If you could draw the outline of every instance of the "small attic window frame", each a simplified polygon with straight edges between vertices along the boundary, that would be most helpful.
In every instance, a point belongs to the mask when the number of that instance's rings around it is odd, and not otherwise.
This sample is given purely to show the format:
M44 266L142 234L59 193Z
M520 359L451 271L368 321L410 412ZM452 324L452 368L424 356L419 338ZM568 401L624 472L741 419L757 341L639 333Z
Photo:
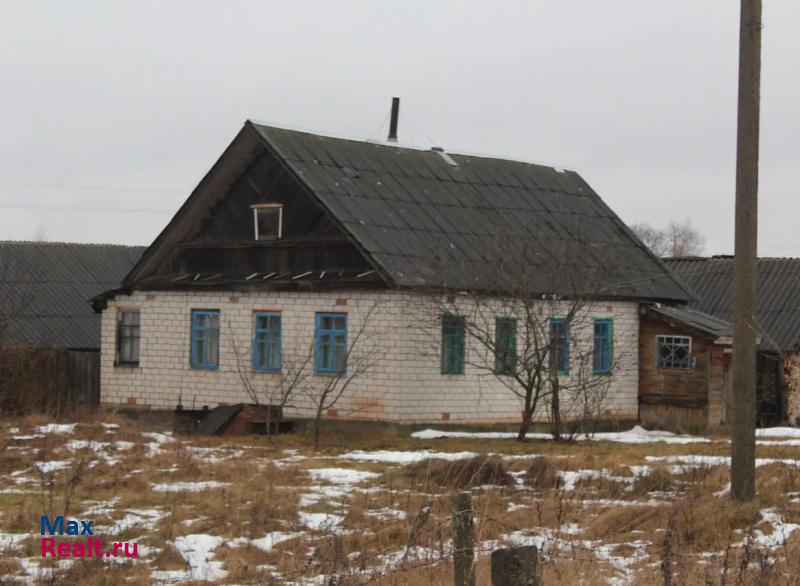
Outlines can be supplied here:
M282 237L282 226L283 204L277 203L263 203L261 204L254 204L249 207L253 210L254 232L254 237L256 241L266 241L277 240ZM277 228L277 234L273 234L263 235L259 233L259 213L262 213L268 210L277 210L278 217Z

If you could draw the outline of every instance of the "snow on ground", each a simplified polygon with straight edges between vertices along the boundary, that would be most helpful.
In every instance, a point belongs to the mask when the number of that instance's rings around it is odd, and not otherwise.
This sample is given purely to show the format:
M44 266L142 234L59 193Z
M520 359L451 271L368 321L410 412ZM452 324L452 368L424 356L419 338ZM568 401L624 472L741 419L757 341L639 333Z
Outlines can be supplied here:
M269 552L278 544L302 536L302 533L294 533L274 531L267 534L263 538L259 539L250 540L249 543L265 552Z
M214 552L223 542L223 538L204 534L191 534L184 536L178 536L172 544L187 563L188 570L184 572L167 572L167 576L162 576L163 572L151 572L151 578L172 581L184 580L213 581L224 580L228 573L223 569L223 561L213 561Z
M603 476L607 476L609 472L608 470L583 469L581 470L574 470L558 471L557 473L562 483L562 490L569 491L575 490L577 483L583 480L597 479Z
M35 429L36 432L42 434L73 434L77 425L76 423L68 424L61 424L51 423L46 425L37 427Z
M764 509L760 511L762 521L770 524L773 529L771 533L766 533L757 528L754 533L754 541L765 548L772 549L783 547L791 535L800 528L800 524L790 523L786 522L784 518L773 509Z
M329 513L311 513L300 511L298 515L301 523L310 529L314 531L330 532L335 530L345 518L343 516Z
M58 471L70 468L72 464L72 460L53 460L49 461L34 462L34 466L40 470L43 474L47 474Z
M313 481L322 481L334 484L342 484L349 485L358 483L379 477L379 473L342 468L325 468L321 469L313 469L307 470Z
M158 522L165 514L161 509L127 509L124 517L114 522L114 525L109 528L97 527L99 533L104 533L113 536L119 535L132 528L137 527L143 530L151 530L155 528Z
M647 461L654 462L661 462L683 464L688 468L706 466L730 466L730 456L702 455L691 454L693 455L648 456L645 457ZM755 465L759 467L778 463L793 467L800 468L800 460L796 459L764 458L755 458ZM681 473L670 470L670 473Z
M708 438L688 435L680 435L665 431L649 431L638 425L629 430L622 432L603 432L592 434L582 434L575 437L575 441L608 441L622 443L655 443L659 442L673 444L706 443L712 441ZM422 439L455 438L490 439L513 439L517 437L516 432L472 432L426 429L411 434L413 438ZM543 433L530 433L526 435L530 439L550 440L553 436Z
M761 428L756 430L756 437L777 437L796 438L800 438L800 428L788 427L772 427L770 428Z
M388 450L378 451L366 451L356 450L341 455L337 459L372 462L380 462L390 464L397 464L401 465L414 463L429 459L439 459L451 461L470 458L479 455L474 452L440 452L427 450L411 451L392 451Z
M175 441L171 434L152 432L144 432L140 435L151 439L154 441L144 444L147 449L146 457L153 457L160 454L164 451L161 447L165 444L171 443Z
M154 492L197 492L204 490L227 487L231 485L231 483L214 481L199 481L195 482L184 482L166 483L152 484L151 487Z
M21 534L15 533L8 533L0 532L0 553L6 553L16 549L19 544L30 536L30 534L22 533Z

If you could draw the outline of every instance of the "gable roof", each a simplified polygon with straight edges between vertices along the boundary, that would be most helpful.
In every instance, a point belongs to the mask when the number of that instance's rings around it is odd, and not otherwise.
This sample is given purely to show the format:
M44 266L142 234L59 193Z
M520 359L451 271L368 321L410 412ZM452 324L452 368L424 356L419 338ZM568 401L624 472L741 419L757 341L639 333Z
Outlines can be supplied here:
M223 159L243 165L228 154L255 137L344 230L390 287L442 288L503 293L524 275L526 288L536 293L589 294L599 297L686 302L692 294L666 269L577 173L529 163L329 137L248 122L215 167L221 170ZM215 180L210 172L125 282L132 287L152 259L176 241L168 233L188 229L187 213L195 206L210 205L209 187Z
M98 349L100 345L100 316L94 313L88 301L91 297L117 286L144 251L144 247L92 244L0 241L0 275L2 279L0 295L10 313L4 335L5 343L77 349Z
M761 348L780 351L793 351L800 348L800 258L758 258L757 263L757 318L761 331ZM718 256L709 258L698 257L665 259L668 266L691 287L698 298L690 306L727 320L732 319L733 301L733 256Z

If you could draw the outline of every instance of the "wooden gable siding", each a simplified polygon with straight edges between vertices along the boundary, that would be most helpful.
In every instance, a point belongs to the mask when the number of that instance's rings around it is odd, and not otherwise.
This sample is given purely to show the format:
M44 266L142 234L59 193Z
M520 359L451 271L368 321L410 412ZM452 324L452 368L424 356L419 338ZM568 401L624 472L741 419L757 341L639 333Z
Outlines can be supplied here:
M248 166L223 197L217 198L217 203L194 220L194 231L177 246L155 275L171 275L188 273L219 274L239 277L252 273L268 274L273 272L298 274L308 271L318 272L343 270L356 273L371 270L372 266L326 211L322 209L266 149ZM283 205L282 238L276 241L255 241L252 204L279 203Z
M283 203L283 236L284 240L307 239L345 239L346 237L333 220L296 182L274 158L270 153L264 151L245 171L234 184L226 195L211 208L191 240L195 242L215 242L252 241L254 236L252 204Z
M208 246L186 246L176 258L174 268L175 273L190 273L236 275L243 275L258 273L263 276L270 273L290 273L299 274L310 270L315 272L344 270L353 273L369 271L370 267L361 254L351 243L330 243L313 245L301 244L293 244L262 246L256 245Z

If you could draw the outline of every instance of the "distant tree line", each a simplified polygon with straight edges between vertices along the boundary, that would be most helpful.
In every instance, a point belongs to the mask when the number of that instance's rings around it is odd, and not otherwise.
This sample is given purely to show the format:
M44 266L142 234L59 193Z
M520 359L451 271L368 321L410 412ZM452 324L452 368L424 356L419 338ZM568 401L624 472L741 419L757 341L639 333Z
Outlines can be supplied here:
M656 228L646 223L632 224L631 229L654 254L659 257L674 257L699 256L703 254L705 246L705 237L691 225L690 219L680 223L672 220L665 228Z

